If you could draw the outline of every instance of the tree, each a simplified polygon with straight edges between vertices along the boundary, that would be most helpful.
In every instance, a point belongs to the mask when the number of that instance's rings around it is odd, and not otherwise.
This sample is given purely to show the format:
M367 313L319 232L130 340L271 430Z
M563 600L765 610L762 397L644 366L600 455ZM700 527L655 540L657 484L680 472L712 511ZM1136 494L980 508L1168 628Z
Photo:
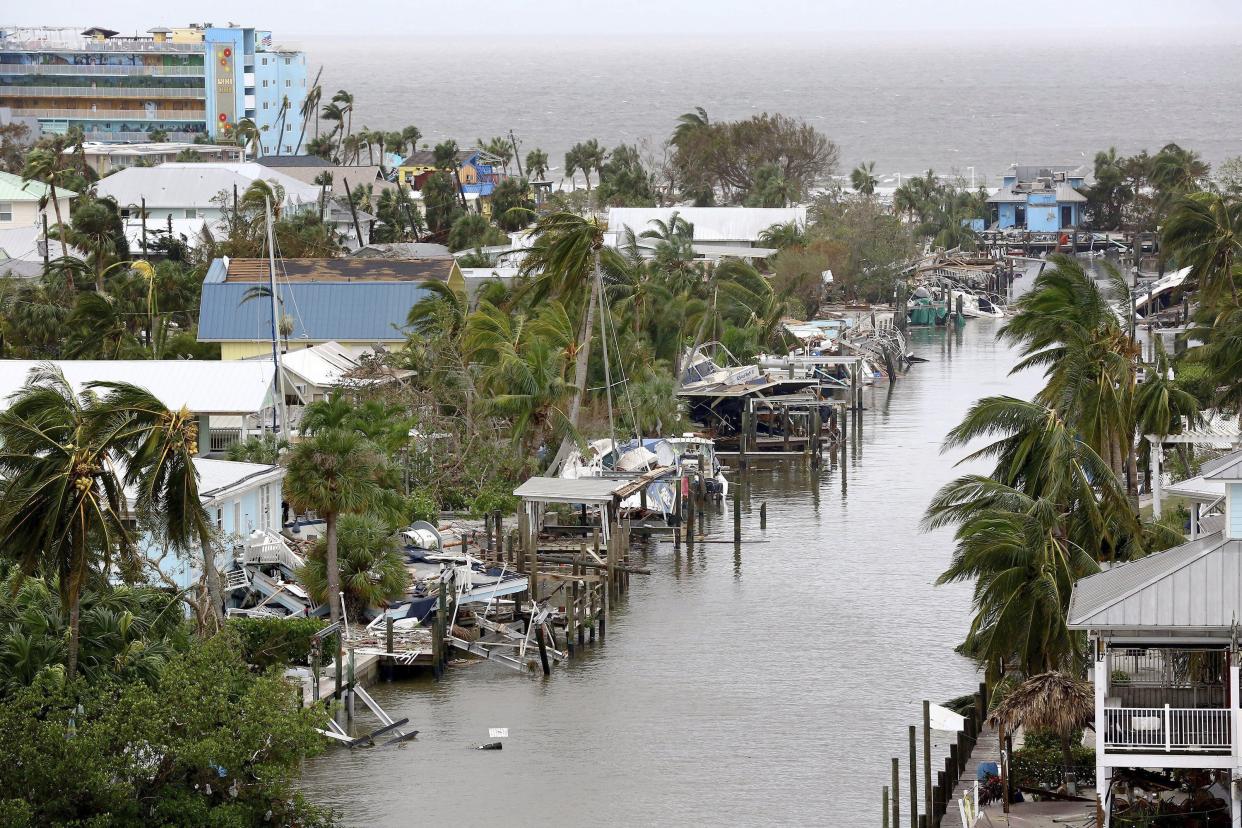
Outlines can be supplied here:
M263 149L261 142L261 131L267 129L266 125L260 128L252 118L243 118L238 120L234 129L235 140L244 152L253 152L254 157L262 157Z
M445 234L461 213L457 189L452 173L444 171L437 171L428 176L423 185L422 198L428 226L433 234Z
M462 215L455 220L449 232L447 242L448 247L454 251L496 244L501 244L507 241L507 236L497 228L491 225L485 217L477 213L470 212Z
M171 657L151 682L110 678L70 685L48 675L8 697L0 707L0 731L5 732L7 761L0 764L0 813L10 825L179 825L183 826L276 825L328 826L332 815L308 803L294 785L305 758L322 749L323 740L315 728L325 726L325 714L319 708L302 708L295 692L276 670L258 675L242 660L240 640L229 632L189 646L186 652Z
M8 409L0 414L0 476L5 480L0 506L0 548L26 576L41 571L56 579L68 618L69 637L66 670L71 680L77 672L81 594L92 572L108 571L115 561L132 574L137 567L132 538L126 524L127 510L123 488L112 463L121 446L115 434L101 426L97 399L89 394L76 394L57 367L43 365L34 368Z
M599 179L598 198L601 203L619 206L654 206L656 201L655 193L652 184L652 175L643 164L636 146L622 144L613 149L608 155L607 161L599 168Z
M342 137L348 137L352 132L352 114L354 106L354 95L343 89L336 91L332 98L332 102L338 106L345 117L344 132Z
M341 619L340 574L338 559L338 523L341 515L363 513L382 499L381 480L386 469L385 462L370 442L357 433L338 428L328 428L295 445L286 458L287 474L284 486L285 495L290 504L299 511L313 510L325 520L325 561L330 617L334 623Z
M565 173L572 178L576 172L582 172L585 180L587 192L591 193L591 173L599 171L607 156L607 152L599 143L597 139L592 138L585 142L576 143L565 155Z
M878 182L874 172L876 162L872 161L858 166L851 173L851 185L855 191L865 196L873 195Z
M329 154L329 159L340 157L340 149L342 145L345 133L345 126L346 113L334 98L322 107L319 115L326 121L334 121L336 125L327 136L327 146L332 148ZM320 136L316 135L316 140L312 143L319 147L323 145L317 143ZM333 135L338 136L336 140L332 140Z
M318 138L318 128L319 106L322 99L322 88L319 82L322 71L321 65L299 108L301 123L298 140L293 152L294 156L300 154L302 145L304 141L308 123L313 114L315 118L315 137Z
M492 216L501 230L512 231L518 230L530 224L534 216L535 204L527 178L518 179L509 177L497 183L492 195Z
M70 173L71 169L65 166L63 157L64 145L56 140L50 147L33 149L28 155L22 173L24 183L30 180L38 180L48 185L50 198L56 217L57 230L64 227L57 191L57 184L63 181ZM69 255L67 243L62 235L60 239L63 258L68 259ZM45 210L47 198L40 198L40 211Z
M539 148L535 148L527 154L525 161L527 174L533 180L538 181L543 180L548 171L548 154Z
M1227 291L1231 303L1235 308L1239 305L1236 282L1239 259L1242 252L1242 200L1213 192L1199 192L1182 198L1171 213L1162 233L1164 251L1180 264L1191 268L1190 275L1198 284L1205 300L1210 304L1220 303Z
M368 608L403 596L410 582L410 577L394 533L380 518L373 514L344 514L339 521L338 554L341 588L344 592L347 617L360 624ZM324 538L316 543L298 577L316 601L326 602L329 590L327 571L327 544Z

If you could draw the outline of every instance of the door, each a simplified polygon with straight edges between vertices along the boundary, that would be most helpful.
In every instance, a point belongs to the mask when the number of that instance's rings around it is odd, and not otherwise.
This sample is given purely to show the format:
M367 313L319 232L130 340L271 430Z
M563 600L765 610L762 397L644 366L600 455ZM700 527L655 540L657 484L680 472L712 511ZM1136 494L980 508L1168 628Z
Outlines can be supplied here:
M1064 228L1073 227L1073 209L1071 205L1061 205L1060 211L1061 213L1060 227Z

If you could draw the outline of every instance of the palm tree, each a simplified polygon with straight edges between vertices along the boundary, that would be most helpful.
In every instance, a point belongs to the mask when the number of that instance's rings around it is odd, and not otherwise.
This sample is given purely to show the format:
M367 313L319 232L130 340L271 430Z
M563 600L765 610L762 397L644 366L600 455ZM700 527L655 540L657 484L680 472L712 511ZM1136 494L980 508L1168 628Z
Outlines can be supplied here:
M208 608L203 621L213 628L222 621L223 606L220 580L215 561L217 551L209 518L202 504L198 487L198 474L193 461L199 454L197 416L185 408L171 410L147 390L123 383L92 383L89 389L108 391L98 406L98 415L116 441L125 471L124 482L137 493L136 510L139 514L156 516L162 535L174 549L187 553L196 547L201 551Z
M710 119L703 107L695 107L694 111L679 116L671 141L674 146L679 147L683 145L689 136L700 130L710 126Z
M339 581L349 619L361 619L368 608L402 596L409 584L410 577L394 533L378 516L368 513L343 515L340 519L337 556L340 566ZM297 575L316 601L327 602L331 592L326 539L320 539L315 545L305 565Z
M569 424L575 429L579 427L582 402L585 391L590 348L601 284L601 258L606 257L615 262L616 252L610 248L604 249L604 227L599 221L564 212L557 212L541 217L534 226L535 242L523 263L522 273L537 276L530 285L532 305L548 297L557 299L567 306L583 309L576 339L574 382L574 391L568 415Z
M347 136L352 132L352 114L354 106L354 96L344 89L338 91L332 98L332 102L337 104L345 115L346 119L344 135Z
M411 153L417 149L417 144L422 135L420 131L416 126L408 125L402 129L401 134L403 146L408 145Z
M1239 305L1236 282L1239 259L1242 252L1242 201L1216 192L1199 192L1183 197L1171 213L1162 233L1162 246L1181 266L1190 266L1192 275L1209 303L1219 302L1227 290L1234 308Z
M876 162L872 161L858 166L851 173L851 185L855 191L865 196L873 195L878 182L874 172Z
M346 115L345 111L341 107L334 99L323 106L320 115L324 120L335 122L335 126L329 136L330 137L334 134L340 134L337 143L338 149L332 153L334 157L339 157L339 147L344 138L344 126Z
M1012 733L1021 726L1028 734L1041 730L1048 731L1057 736L1061 744L1066 778L1071 778L1073 771L1072 742L1075 732L1091 725L1095 712L1095 699L1090 685L1070 675L1051 671L1031 676L1007 694L991 715L991 722L998 727L1001 734Z
M1137 495L1137 460L1135 436L1134 398L1138 352L1110 299L1075 259L1068 257L1054 257L1055 266L1041 273L1016 305L1018 314L1001 329L1001 336L1020 346L1024 357L1013 369L1014 373L1030 367L1044 367L1048 383L1035 399L1059 412L1100 456L1111 463L1119 480L1128 473L1131 495ZM1105 269L1109 290L1126 319L1131 305L1128 286L1116 268Z
M56 579L68 622L67 676L76 677L80 639L80 598L92 571L108 571L116 561L129 573L137 568L134 545L126 525L126 499L114 462L119 446L116 434L101 426L97 398L90 394L76 394L59 369L47 364L34 368L7 410L0 413L0 476L5 480L0 506L0 548L5 549L21 572L29 576L39 570Z
M282 143L284 139L285 125L286 118L291 106L290 102L287 96L282 96L279 112L279 119L277 127L276 148L276 155L280 156Z
M588 195L591 191L591 173L599 171L607 157L607 152L595 138L576 144L565 154L565 169L566 175L573 177L576 172L581 171L584 176Z
M292 506L300 511L313 510L325 520L325 563L329 610L333 623L341 619L340 572L338 561L338 521L342 515L364 512L383 499L381 484L385 463L372 444L358 433L331 427L296 444L285 460L288 471L284 487L286 498Z
M795 221L783 224L775 224L760 233L759 240L761 246L781 250L791 247L798 247L806 244L806 233Z
M253 146L254 157L262 156L261 130L254 120L249 118L243 118L238 120L234 129L234 138L245 153Z
M63 146L56 140L48 147L35 148L27 155L22 174L24 183L31 180L37 180L47 184L49 188L49 196L55 212L58 234L64 226L57 191L57 183L63 181L71 172L71 168L65 166L63 156ZM69 259L67 243L61 234L62 258ZM47 197L40 199L40 211L45 210Z
M319 83L322 70L322 65L318 71L300 106L301 126L298 141L293 154L298 155L304 140L308 122L313 113L315 120L315 135L317 139L319 132L318 124L319 114L319 105L322 99L322 88Z
M532 180L537 181L543 180L548 171L548 154L539 148L535 148L526 155L526 171Z

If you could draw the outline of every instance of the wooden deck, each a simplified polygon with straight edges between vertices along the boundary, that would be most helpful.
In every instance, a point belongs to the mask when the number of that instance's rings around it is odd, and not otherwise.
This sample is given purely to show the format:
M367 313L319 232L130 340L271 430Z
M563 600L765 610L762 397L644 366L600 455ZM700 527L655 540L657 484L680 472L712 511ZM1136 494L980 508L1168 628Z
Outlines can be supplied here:
M998 735L995 729L989 725L985 725L967 762L966 767L953 793L945 814L940 824L942 828L963 828L957 803L967 791L972 791L980 763L993 762L999 767L1000 759L1000 748Z

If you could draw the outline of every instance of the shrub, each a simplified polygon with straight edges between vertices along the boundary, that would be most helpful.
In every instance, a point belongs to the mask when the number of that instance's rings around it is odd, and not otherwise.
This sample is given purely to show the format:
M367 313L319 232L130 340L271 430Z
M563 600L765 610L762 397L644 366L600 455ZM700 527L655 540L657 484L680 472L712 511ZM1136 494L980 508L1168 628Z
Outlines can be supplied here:
M406 512L411 523L420 520L435 524L439 516L439 508L433 491L422 487L413 489L407 499Z
M1032 731L1025 735L1022 747L1014 751L1011 769L1013 779L1012 786L1056 788L1064 783L1064 759L1060 739L1055 734L1045 731ZM1076 731L1072 738L1072 761L1079 784L1093 785L1095 773L1095 750L1081 745L1082 731Z
M325 626L325 622L317 618L239 618L229 618L228 627L235 631L241 644L242 657L246 663L259 670L265 670L273 666L307 665L311 648L311 638ZM334 645L325 641L322 649L326 652L334 651Z

